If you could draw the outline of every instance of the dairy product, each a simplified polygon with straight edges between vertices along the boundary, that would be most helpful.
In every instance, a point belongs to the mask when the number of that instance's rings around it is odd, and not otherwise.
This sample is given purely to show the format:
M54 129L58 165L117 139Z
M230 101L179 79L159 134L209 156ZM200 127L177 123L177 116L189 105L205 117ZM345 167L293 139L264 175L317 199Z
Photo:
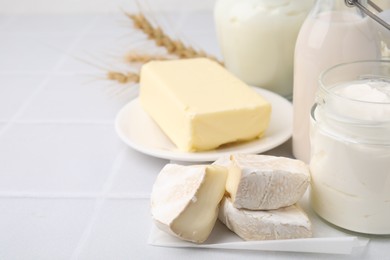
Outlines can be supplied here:
M339 63L350 62L360 60L378 60L381 56L381 50L378 35L373 28L371 18L367 17L363 18L357 14L345 11L330 11L309 15L302 27L297 40L295 52L294 73L294 98L293 107L294 111L293 128L293 152L296 158L308 162L310 158L309 128L310 110L314 102L314 98L318 83L320 73L326 69ZM343 1L338 4L345 5Z
M311 201L313 209L323 218L334 224L347 229L359 232L377 234L390 234L390 135L390 79L363 79L333 86L320 101L313 114L311 133L312 155L310 166L312 178Z
M381 38L382 56L384 58L390 58L390 30L387 29L383 26L379 24L376 24L377 28L378 28L379 34ZM390 24L390 9L388 9L382 12L377 15L388 24ZM387 6L390 8L390 2Z
M225 192L225 184L227 176L227 171L224 167L216 166L204 166L200 165L194 166L183 166L172 164L167 164L160 172L153 186L151 197L151 212L157 226L162 230L178 237L184 240L200 243L207 239L213 228L218 214L218 206Z
M215 17L216 29L220 47L223 55L226 67L237 76L248 84L265 88L289 98L292 96L293 60L295 43L299 29L302 24L313 1L309 0L243 0L239 1L233 0L218 0L215 7Z
M263 155L243 154L238 154L228 157L222 157L213 164L228 167L228 176L226 184L226 189L234 207L255 210L266 210L289 206L295 204L302 196L308 187L310 180L310 175L308 166L300 161L287 158Z
M294 205L276 210L262 211L255 211L235 208L228 198L224 198L221 203L218 219L222 222L232 231L245 240L267 240L282 239L305 238L312 236L310 221L307 216L298 206Z
M390 43L389 44L390 39L390 34L389 30L388 30L383 26L378 23L376 23L376 25L378 29L382 35L382 36L384 40L387 44L388 46ZM388 24L390 24L390 6L389 9L383 11L379 13L378 12L378 17L380 18Z
M383 10L388 9L390 9L390 2L387 0L376 0L375 3L376 4Z
M390 82L383 80L375 80L367 79L338 85L331 90L337 96L333 97L327 98L326 113L349 120L380 122L384 120L390 120L390 106L385 104L390 103ZM383 103L383 105L377 104L379 103Z
M168 61L154 61L147 64L142 67L140 83L140 97L141 105L179 149L185 151L196 151L213 149L223 144L253 139L262 136L269 124L271 109L271 105L251 88L231 74L216 62L203 58Z

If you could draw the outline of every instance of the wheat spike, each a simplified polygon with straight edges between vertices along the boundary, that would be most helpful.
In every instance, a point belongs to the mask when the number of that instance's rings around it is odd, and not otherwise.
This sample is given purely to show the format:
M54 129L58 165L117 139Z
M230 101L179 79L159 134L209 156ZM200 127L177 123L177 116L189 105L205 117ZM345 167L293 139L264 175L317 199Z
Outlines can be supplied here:
M150 54L144 54L132 52L129 53L125 55L125 60L129 62L136 63L146 63L153 60L167 60L171 59L167 57L166 56Z
M223 65L223 63L219 61L213 56L209 55L203 51L196 51L193 47L185 45L182 41L172 39L159 27L154 27L142 13L135 14L125 13L133 22L136 29L140 30L147 35L148 39L153 40L157 46L165 48L168 53L179 58L186 58L205 57L214 60ZM124 73L115 71L109 71L107 74L107 79L114 80L122 84L131 83L139 83L140 75L134 72L128 72ZM173 58L160 55L148 54L142 54L131 52L124 57L127 61L135 63L146 63L153 60L168 60Z
M107 74L107 78L111 80L114 80L118 82L123 84L130 83L138 83L140 78L139 74L131 72L124 73L120 72L113 71L109 71Z
M158 47L159 46L164 47L168 53L175 55L180 58L185 58L206 57L210 59L214 60L220 63L215 57L206 54L205 52L196 50L190 46L186 46L183 42L179 40L175 40L171 39L168 35L166 35L160 27L154 27L142 13L137 14L133 14L125 13L134 23L134 27L142 31L147 35L149 39L154 41Z

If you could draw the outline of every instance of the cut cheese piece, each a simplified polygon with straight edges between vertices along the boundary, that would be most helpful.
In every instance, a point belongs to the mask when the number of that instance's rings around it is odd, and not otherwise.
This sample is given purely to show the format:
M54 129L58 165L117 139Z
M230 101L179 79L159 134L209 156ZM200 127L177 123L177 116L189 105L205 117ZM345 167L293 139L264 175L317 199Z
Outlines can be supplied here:
M284 239L307 238L312 236L311 225L309 218L307 216L298 206L294 205L276 210L260 211L247 210L243 209L236 209L228 198L224 198L221 204L218 219L225 224L228 228L234 232L244 240L269 240Z
M214 149L223 144L239 141L249 140L262 136L269 124L271 111L271 105L251 88L231 74L217 63L205 58L190 59L169 61L152 61L142 66L140 82L140 99L141 105L162 130L181 151L197 151Z
M200 243L206 240L213 229L218 213L218 206L224 194L227 175L227 168L218 166L204 166L200 165L186 166L182 166L174 164L167 164L159 174L153 186L151 197L151 208L152 214L157 226L162 230L178 237L184 240Z
M266 210L289 206L295 204L304 194L310 182L310 174L309 167L301 161L288 158L263 155L243 154L239 154L220 158L213 164L228 167L228 179L226 183L226 190L229 194L235 207L256 210Z

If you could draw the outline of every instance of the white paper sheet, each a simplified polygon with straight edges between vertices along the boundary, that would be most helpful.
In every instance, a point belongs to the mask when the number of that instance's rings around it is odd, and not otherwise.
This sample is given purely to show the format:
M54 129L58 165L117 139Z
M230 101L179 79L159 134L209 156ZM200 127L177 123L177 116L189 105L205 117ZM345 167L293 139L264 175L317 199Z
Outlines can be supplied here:
M212 248L238 250L282 251L295 252L302 252L336 254L351 254L354 249L363 248L368 244L369 238L358 237L352 234L347 233L325 222L318 217L309 206L308 197L308 192L299 203L308 215L312 223L313 233L313 237L305 239L274 240L268 241L244 241L218 221L217 222L209 238L202 244L197 244L181 240L160 230L154 225L153 225L148 242L150 245L166 247L185 247Z

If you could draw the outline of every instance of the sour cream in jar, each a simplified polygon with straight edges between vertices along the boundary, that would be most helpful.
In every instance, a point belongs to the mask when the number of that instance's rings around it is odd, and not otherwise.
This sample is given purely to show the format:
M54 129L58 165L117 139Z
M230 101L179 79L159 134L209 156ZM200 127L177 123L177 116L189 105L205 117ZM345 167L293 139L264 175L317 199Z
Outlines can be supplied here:
M311 156L310 167L312 176L311 203L314 210L324 219L340 227L357 232L373 234L390 234L390 69L390 61L372 61L351 63L337 66L329 70L322 75L316 103L312 110L311 129Z

